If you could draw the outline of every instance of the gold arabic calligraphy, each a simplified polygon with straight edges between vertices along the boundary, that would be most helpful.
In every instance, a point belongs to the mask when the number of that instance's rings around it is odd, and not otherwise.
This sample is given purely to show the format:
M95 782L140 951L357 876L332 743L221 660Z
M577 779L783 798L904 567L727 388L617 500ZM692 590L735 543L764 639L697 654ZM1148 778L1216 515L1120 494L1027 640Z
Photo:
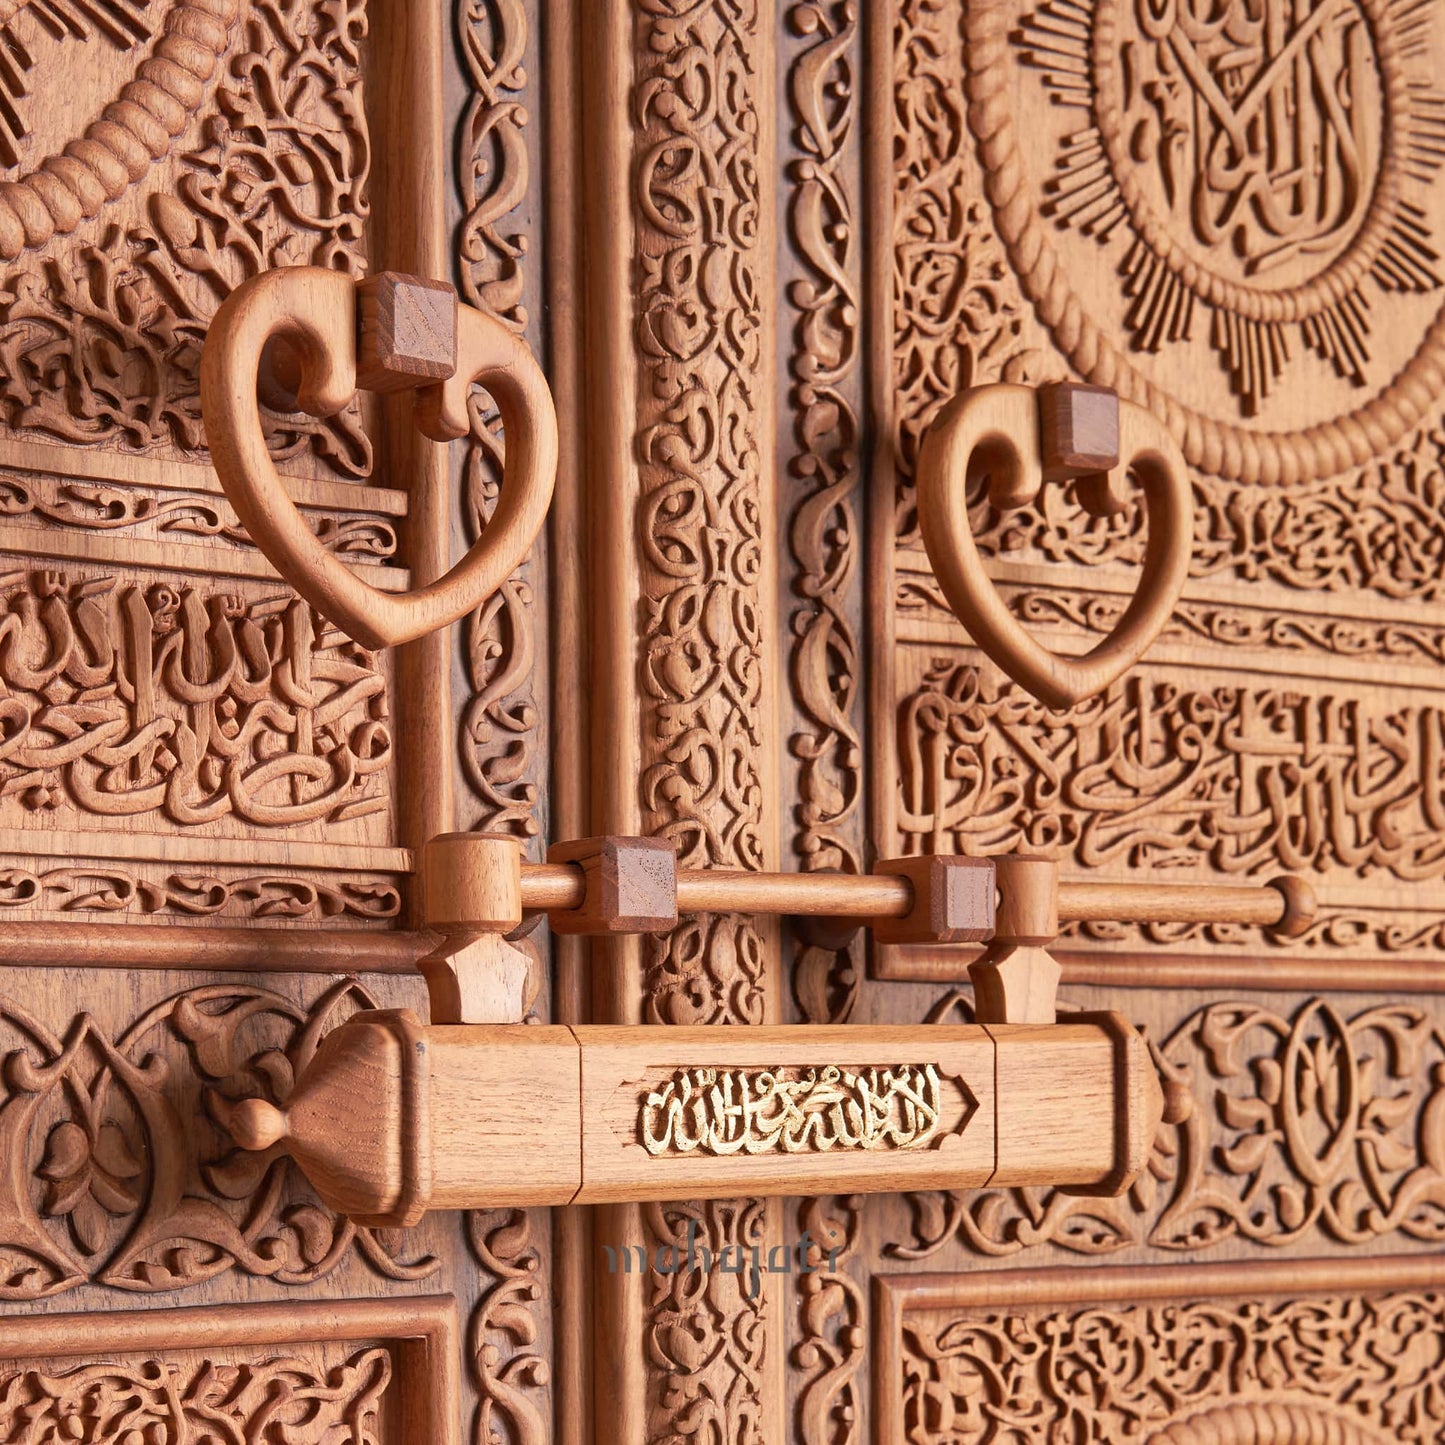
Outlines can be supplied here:
M739 1070L699 1067L684 1069L643 1099L639 1120L640 1139L649 1154L705 1152L713 1155L816 1152L920 1147L939 1134L948 1094L956 1087L965 1097L960 1132L975 1106L960 1081L944 1081L934 1064L852 1069L840 1066Z

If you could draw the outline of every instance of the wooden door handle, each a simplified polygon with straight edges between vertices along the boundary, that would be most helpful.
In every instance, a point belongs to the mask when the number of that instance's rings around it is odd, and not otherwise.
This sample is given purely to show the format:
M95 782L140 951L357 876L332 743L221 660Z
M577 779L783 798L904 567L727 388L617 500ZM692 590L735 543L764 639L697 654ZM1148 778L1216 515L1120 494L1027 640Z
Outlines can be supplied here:
M494 319L456 301L450 287L387 274L361 282L323 268L295 267L265 272L237 288L217 312L203 350L201 374L202 411L212 460L225 491L250 536L289 584L323 615L366 647L402 644L455 621L483 604L522 561L544 522L554 483L558 446L555 413L546 381L523 341ZM258 387L316 417L333 415L349 402L358 386L375 390L416 389L416 425L440 443L467 435L467 396L472 384L484 384L499 408L506 438L504 477L497 507L476 543L445 576L411 593L383 593L325 548L303 520L272 463L262 425ZM408 346L405 329L409 315L418 345Z
M1052 708L1068 708L1105 689L1139 659L1168 621L1187 579L1192 543L1192 493L1183 457L1163 424L1149 412L1099 388L1069 386L1035 389L1016 385L991 385L968 390L944 408L926 434L917 469L917 500L922 536L944 596L979 648L1015 681ZM1038 642L1013 614L986 571L970 528L966 490L970 477L987 475L991 503L1002 511L1031 503L1045 484L1077 476L1079 502L1095 516L1107 516L1125 506L1111 471L1131 470L1140 480L1148 516L1148 540L1136 591L1111 634L1083 657L1064 657Z
M1116 1014L1081 1015L1050 1027L842 1026L724 1027L422 1025L405 1011L362 1012L329 1034L285 1101L210 1099L210 1108L242 1148L290 1154L328 1205L365 1223L413 1224L426 1210L1051 1184L1079 1193L1122 1194L1146 1165L1162 1115L1163 1095L1145 1042Z

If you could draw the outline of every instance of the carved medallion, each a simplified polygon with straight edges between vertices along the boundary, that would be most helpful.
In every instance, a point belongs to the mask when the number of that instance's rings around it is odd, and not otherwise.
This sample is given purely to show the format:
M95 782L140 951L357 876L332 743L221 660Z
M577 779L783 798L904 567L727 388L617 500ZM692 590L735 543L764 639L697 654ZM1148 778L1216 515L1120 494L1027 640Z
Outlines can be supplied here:
M1275 481L1323 476L1370 459L1427 415L1437 392L1445 314L1418 298L1442 291L1445 211L1432 183L1445 155L1444 97L1434 86L1429 10L1397 0L1047 0L1027 14L975 3L967 15L970 112L999 229L1015 269L1057 346L1084 377L1146 402L1169 421L1192 463L1231 479Z

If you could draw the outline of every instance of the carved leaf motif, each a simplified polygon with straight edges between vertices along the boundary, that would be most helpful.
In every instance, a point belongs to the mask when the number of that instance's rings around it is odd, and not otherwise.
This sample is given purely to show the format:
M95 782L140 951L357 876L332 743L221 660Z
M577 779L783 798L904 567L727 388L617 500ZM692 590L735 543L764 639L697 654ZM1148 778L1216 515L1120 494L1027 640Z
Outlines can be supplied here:
M283 1283L308 1284L332 1270L358 1238L353 1225L312 1203L291 1168L275 1156L228 1149L217 1132L183 1114L182 1103L211 1087L236 1097L268 1090L276 1103L315 1050L321 1032L370 999L356 985L345 981L320 996L309 1010L266 989L223 985L195 988L159 1003L116 1038L84 1014L74 1022L63 1044L16 1005L0 999L0 1033L7 1056L0 1102L0 1142L19 1160L39 1154L37 1199L23 1173L0 1191L0 1299L32 1299L64 1290L86 1279L133 1291L174 1290L236 1268ZM419 1277L436 1268L436 1259L400 1260L368 1236L362 1252L390 1277Z
M184 1366L158 1358L135 1363L83 1365L51 1373L38 1369L0 1371L0 1442L11 1445L67 1440L106 1441L159 1440L285 1440L288 1445L382 1445L382 1398L392 1377L391 1355L384 1349L363 1350L323 1374L312 1363L279 1357L245 1364L211 1363Z

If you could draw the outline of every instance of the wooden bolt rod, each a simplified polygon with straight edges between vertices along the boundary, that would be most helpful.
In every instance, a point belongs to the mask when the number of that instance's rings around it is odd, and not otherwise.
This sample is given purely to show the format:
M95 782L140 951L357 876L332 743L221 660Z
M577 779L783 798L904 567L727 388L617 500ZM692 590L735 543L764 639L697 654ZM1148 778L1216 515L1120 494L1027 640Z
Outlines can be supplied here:
M676 905L680 913L724 912L863 919L904 917L913 908L913 883L901 875L854 875L827 873L771 873L683 868L677 872ZM1283 879L1260 887L1060 882L1058 892L1058 921L1167 922L1233 923L1272 927L1287 923L1300 905L1313 909L1313 901L1295 906ZM582 904L585 888L582 870L575 864L522 864L522 905L528 912L576 909ZM1288 880L1308 895L1299 880Z
M424 1025L405 1011L368 1011L331 1031L281 1107L263 1099L209 1099L211 1110L242 1148L289 1153L329 1206L366 1224L412 1224L425 1210L1050 1184L1077 1193L1118 1195L1147 1164L1164 1103L1145 1041L1117 1014L1082 1015L1049 1026L667 1028L590 1026Z

